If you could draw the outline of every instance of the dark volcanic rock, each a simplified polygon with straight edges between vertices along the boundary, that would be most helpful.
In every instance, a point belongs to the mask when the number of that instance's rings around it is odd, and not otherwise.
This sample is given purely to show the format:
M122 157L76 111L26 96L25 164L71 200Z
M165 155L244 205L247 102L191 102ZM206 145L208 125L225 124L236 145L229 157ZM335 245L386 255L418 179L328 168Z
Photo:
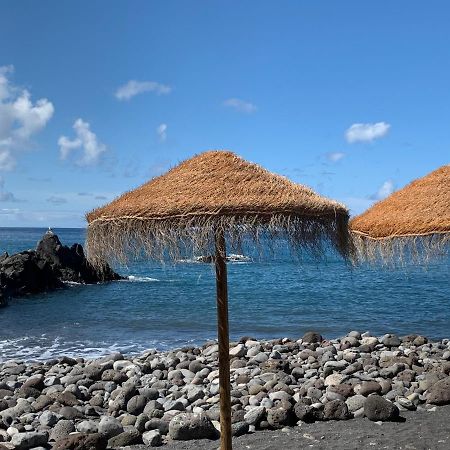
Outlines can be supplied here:
M272 408L267 411L267 421L271 427L276 428L282 428L285 426L289 426L293 424L295 417L292 410L281 407L275 407L277 408Z
M0 258L0 305L5 305L7 297L14 297L43 292L54 289L63 287L65 282L94 283L120 279L121 277L117 274L106 264L100 271L90 265L85 256L81 244L75 244L70 248L61 244L57 235L49 230L39 242L35 251L24 251L13 255L3 254Z
M7 296L18 296L42 292L62 286L62 283L52 271L50 265L44 261L40 260L33 251L24 251L4 259L0 264L0 290Z
M183 413L174 417L169 424L169 435L171 439L176 440L207 439L213 439L217 437L217 431L209 418L205 415L196 415L187 413Z
M232 435L235 437L237 437L245 434L248 433L249 429L249 425L245 422L241 421L243 422L237 422L232 424Z
M141 439L140 434L138 430L134 428L131 428L127 431L125 431L109 439L108 443L108 447L113 448L122 447L131 445L139 443Z
M7 299L5 294L0 290L0 307L2 306L6 306L7 304ZM1 285L1 280L0 282L0 287ZM1 273L0 275L1 277Z
M443 405L450 404L450 377L447 377L437 382L431 386L428 391L427 400L426 400L428 404Z
M302 421L308 423L312 423L318 420L322 420L323 416L323 412L314 408L304 401L303 400L295 404L294 408L294 412L297 418Z
M350 415L346 403L340 400L336 400L328 402L325 405L323 413L325 415L323 416L324 420L346 420L350 418Z
M302 341L306 343L319 343L323 341L323 337L318 333L311 331L307 332L306 332L302 338Z
M107 281L120 279L121 277L113 271L109 266L105 266L102 271L96 270L93 266L89 264L84 254L83 247L79 244L73 244L70 248L61 244L57 235L49 231L43 237L36 247L36 253L39 258L50 264L53 271L60 280L84 283L96 283L102 281Z
M366 400L364 404L364 412L366 416L369 420L376 421L394 421L398 420L399 416L399 410L396 405L378 395L370 395Z
M107 438L97 433L89 434L85 434L82 433L78 434L70 435L55 442L55 445L53 446L53 450L102 450L107 448Z

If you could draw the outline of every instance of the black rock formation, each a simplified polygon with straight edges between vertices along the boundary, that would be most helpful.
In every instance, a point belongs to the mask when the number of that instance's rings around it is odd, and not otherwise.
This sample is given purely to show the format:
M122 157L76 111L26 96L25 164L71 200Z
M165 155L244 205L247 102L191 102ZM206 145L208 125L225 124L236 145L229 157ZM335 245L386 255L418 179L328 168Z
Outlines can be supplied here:
M57 235L49 230L38 243L35 250L24 251L10 256L6 253L0 255L0 306L6 304L7 297L14 297L43 292L58 288L63 287L65 282L74 282L88 284L117 280L122 278L107 265L99 270L90 265L84 254L83 247L79 244L75 244L71 247L62 245Z
M117 274L106 264L101 271L94 268L87 260L84 254L83 247L79 244L73 244L70 248L61 244L57 235L48 231L37 245L36 250L37 257L49 264L52 270L59 280L90 284L94 283L121 279L121 277Z

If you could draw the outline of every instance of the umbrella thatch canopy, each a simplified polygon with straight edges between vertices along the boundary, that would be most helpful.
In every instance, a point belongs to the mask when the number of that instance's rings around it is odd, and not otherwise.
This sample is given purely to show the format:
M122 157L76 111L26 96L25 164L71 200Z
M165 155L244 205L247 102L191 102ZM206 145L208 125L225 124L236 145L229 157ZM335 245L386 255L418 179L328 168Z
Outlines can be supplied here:
M242 237L248 236L258 245L262 237L271 239L285 237L293 250L304 248L320 253L322 241L327 241L345 258L351 253L348 229L348 211L343 205L319 196L307 187L292 182L282 176L276 175L229 152L223 151L210 151L198 155L136 189L124 194L107 205L88 213L87 249L90 260L98 266L105 260L115 260L124 261L133 256L145 254L152 258L163 259L167 257L176 259L189 253L212 251L216 268L219 344L219 366L221 413L221 449L231 449L231 421L227 285L225 238L232 247L239 248Z
M287 178L271 173L257 165L246 161L231 152L219 151L209 151L196 156L182 163L166 173L119 197L107 205L90 212L86 217L89 223L87 245L90 261L113 260L125 261L133 254L144 252L152 258L162 259L167 256L177 259L189 250L193 252L206 252L215 242L214 236L217 229L226 230L231 246L239 243L242 235L246 234L259 239L263 233L273 236L286 236L293 247L305 247L318 250L325 237L344 255L347 251L347 231L348 211L343 205L320 196L307 187L291 182Z
M423 177L412 182L407 186L374 205L362 214L354 218L350 223L355 245L360 259L381 260L391 262L402 259L405 255L422 260L442 252L450 241L450 165L440 168Z

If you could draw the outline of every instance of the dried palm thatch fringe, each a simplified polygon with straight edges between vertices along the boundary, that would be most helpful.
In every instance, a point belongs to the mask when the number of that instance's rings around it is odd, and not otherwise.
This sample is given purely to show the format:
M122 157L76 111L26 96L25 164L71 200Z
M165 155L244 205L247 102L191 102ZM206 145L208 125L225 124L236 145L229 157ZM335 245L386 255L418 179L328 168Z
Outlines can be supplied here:
M229 216L213 215L188 216L181 218L159 219L123 218L104 220L94 220L88 227L86 244L87 254L91 263L97 267L101 267L105 261L122 263L144 256L157 260L177 260L191 257L195 255L208 255L214 253L214 241L217 230L223 230L227 239L227 245L230 252L242 252L244 241L251 244L253 249L257 249L262 257L265 252L275 251L275 247L280 240L286 241L291 251L299 256L304 250L319 258L330 246L335 249L346 259L352 258L352 249L348 231L348 217L337 215L329 217L297 216L279 213L270 215L254 214Z
M393 263L411 260L415 262L424 262L447 253L450 240L450 166L444 166L421 178L416 180L387 198L375 204L364 213L354 218L350 223L354 243L357 253L358 259L373 261L378 260L384 263Z
M286 178L272 173L227 151L207 151L183 162L166 173L119 197L107 205L97 209L88 214L87 256L98 267L103 259L123 262L130 258L144 254L153 259L176 259L196 254L213 253L215 233L219 230L225 231L229 250L239 249L244 239L249 239L262 251L261 242L275 244L280 237L286 239L294 253L306 248L316 255L322 254L322 239L329 242L337 251L347 258L351 253L348 225L348 211L343 205L320 196L305 186L294 183Z
M420 264L429 262L448 255L450 245L450 233L433 233L418 235L410 235L394 236L386 238L373 238L353 230L352 234L353 246L355 254L355 260L360 262L365 261L376 263L380 263L387 266L404 265L411 262Z

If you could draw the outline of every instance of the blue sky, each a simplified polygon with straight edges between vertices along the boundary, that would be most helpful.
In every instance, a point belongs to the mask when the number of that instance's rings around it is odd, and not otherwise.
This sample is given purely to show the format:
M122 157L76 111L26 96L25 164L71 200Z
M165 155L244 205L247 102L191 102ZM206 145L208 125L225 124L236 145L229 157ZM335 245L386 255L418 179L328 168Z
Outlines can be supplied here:
M231 149L243 157L345 203L353 213L361 212L376 200L450 161L450 4L446 1L345 1L187 1L20 1L0 2L0 226L85 226L84 214L194 154L209 149Z

